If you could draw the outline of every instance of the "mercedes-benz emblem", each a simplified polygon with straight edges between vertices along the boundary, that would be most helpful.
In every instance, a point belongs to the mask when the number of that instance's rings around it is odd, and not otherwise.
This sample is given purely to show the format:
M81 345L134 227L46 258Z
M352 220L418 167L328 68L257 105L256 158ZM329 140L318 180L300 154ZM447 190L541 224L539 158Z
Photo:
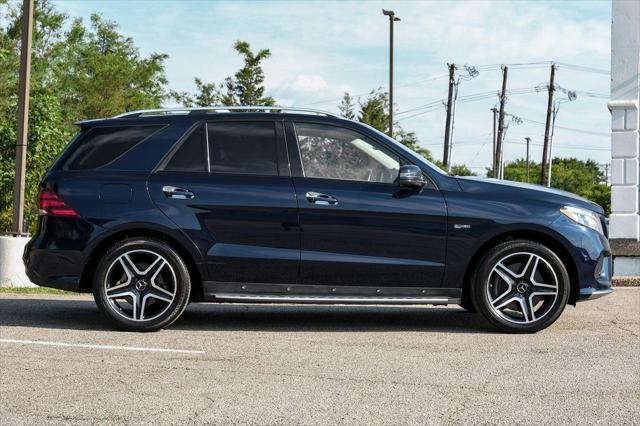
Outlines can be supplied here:
M528 290L529 286L526 282L521 282L517 284L516 289L519 293L523 294L524 293Z
M137 280L135 286L137 291L144 291L148 287L148 283L146 279L139 279L141 280Z

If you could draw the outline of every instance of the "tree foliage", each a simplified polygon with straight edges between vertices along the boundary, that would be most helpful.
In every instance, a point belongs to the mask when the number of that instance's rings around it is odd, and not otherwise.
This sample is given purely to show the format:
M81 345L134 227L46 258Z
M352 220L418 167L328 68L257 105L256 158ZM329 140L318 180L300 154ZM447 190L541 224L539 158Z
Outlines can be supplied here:
M262 49L257 52L252 51L248 42L239 40L234 45L234 49L243 56L244 64L234 75L226 78L224 84L213 82L205 83L199 78L195 76L196 92L192 94L185 92L178 92L172 91L170 95L172 99L186 107L199 106L211 106L221 104L227 106L246 106L255 105L272 106L277 102L271 97L265 96L264 77L262 62L270 57L271 53L268 49Z
M608 215L610 211L610 196L611 188L606 182L606 175L594 160L581 160L574 158L561 158L557 157L553 159L551 171L551 186L560 189L580 195L602 206ZM504 170L504 179L527 183L526 172L526 160L522 158L506 164ZM541 163L530 162L529 182L538 183L541 170ZM489 171L486 176L491 176Z
M344 94L340 104L338 107L342 117L353 121L356 117L355 112L355 103L353 98L348 92L344 92Z
M192 94L185 92L170 91L170 97L187 108L213 106L221 103L222 95L222 85L214 82L210 83L205 83L199 78L195 76L194 80L196 87L196 92Z
M167 56L163 54L152 54L147 57L142 57L131 39L120 34L116 24L93 14L88 26L80 19L70 21L67 15L58 12L49 0L35 1L29 125L27 157L25 223L32 231L36 223L37 213L36 200L39 182L46 169L69 141L75 131L74 121L113 115L127 110L160 107L166 97L164 63ZM15 170L16 117L22 10L19 3L0 1L0 185L2 192L0 196L0 232L11 230L12 201Z

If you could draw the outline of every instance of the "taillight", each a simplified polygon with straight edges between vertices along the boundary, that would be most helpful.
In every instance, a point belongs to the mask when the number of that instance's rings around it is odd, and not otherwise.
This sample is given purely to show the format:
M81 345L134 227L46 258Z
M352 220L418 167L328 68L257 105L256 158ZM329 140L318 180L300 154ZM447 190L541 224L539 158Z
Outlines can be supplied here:
M39 211L41 215L73 217L80 217L80 215L71 207L64 202L56 193L49 189L41 189L39 196Z

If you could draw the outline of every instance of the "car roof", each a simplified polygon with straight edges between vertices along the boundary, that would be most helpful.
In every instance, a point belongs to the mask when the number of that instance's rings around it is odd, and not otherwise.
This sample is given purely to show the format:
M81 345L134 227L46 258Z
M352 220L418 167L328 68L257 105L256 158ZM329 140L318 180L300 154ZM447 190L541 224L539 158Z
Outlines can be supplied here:
M111 117L80 121L74 124L84 127L146 123L151 124L160 123L193 122L205 119L250 119L280 119L291 118L300 119L300 117L309 118L324 118L328 121L351 121L330 112L312 109L289 107L255 106L244 106L242 107L209 107L187 108L172 108L132 111Z

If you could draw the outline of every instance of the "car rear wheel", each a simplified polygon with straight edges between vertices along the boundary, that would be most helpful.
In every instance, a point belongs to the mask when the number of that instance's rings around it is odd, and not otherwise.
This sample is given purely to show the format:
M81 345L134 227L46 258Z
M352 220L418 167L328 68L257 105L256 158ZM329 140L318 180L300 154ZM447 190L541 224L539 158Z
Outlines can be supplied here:
M190 279L188 269L180 256L172 247L161 241L149 238L136 238L122 241L113 245L101 259L96 269L93 291L95 301L101 312L118 327L130 331L156 331L173 323L182 313L188 304L190 292Z
M570 284L567 270L560 258L549 248L537 242L525 240L517 240L500 244L489 251L478 266L473 281L474 304L487 320L502 331L512 333L533 333L548 327L559 317L566 305L569 296Z

